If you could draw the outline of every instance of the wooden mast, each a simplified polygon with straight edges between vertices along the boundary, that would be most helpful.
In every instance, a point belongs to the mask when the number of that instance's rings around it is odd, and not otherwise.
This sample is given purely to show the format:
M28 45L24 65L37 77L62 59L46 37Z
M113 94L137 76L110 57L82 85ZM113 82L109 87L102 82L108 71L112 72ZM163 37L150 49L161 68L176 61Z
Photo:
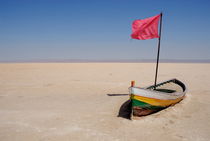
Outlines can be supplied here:
M160 23L159 32L158 45L157 59L156 65L156 69L155 78L154 89L156 89L157 77L158 69L159 61L160 47L161 35L162 21L162 11L160 14Z

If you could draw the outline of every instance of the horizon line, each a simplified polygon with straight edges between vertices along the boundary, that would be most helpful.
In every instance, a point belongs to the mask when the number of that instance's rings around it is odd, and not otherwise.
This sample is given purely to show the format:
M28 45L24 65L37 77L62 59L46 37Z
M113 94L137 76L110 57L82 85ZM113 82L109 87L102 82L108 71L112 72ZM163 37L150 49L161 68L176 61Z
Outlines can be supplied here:
M0 63L156 63L156 59L32 59L30 60L9 60L1 61L0 59ZM158 62L163 63L210 63L210 59L162 59Z

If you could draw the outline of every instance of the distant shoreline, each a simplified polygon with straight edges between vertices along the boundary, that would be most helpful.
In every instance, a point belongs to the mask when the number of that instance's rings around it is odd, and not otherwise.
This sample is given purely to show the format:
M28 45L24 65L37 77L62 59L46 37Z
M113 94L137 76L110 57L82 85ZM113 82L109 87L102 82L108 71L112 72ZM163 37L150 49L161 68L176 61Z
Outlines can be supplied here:
M0 63L156 63L156 60L152 59L139 59L139 60L131 59L129 60L130 59L125 60L127 59L111 60L98 60L82 59L74 59L58 60L54 59L44 60L40 60L36 59L34 60L25 60L7 61L0 61ZM160 63L210 63L210 59L202 60L192 60L176 59L160 59Z

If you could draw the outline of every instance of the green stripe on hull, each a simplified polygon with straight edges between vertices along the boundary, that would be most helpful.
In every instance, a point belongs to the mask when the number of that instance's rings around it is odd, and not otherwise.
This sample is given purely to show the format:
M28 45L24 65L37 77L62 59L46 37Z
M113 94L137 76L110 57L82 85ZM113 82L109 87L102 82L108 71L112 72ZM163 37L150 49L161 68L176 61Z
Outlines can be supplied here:
M158 106L154 106L144 102L133 99L131 99L132 103L132 107L137 106L145 109L149 109L154 110L152 109L159 110L165 108L165 107Z

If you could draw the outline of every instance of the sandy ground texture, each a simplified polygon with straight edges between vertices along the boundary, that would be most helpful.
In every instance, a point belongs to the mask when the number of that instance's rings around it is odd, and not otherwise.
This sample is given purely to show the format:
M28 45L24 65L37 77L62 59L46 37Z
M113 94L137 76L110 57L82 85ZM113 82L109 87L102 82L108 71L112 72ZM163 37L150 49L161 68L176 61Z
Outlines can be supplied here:
M150 85L154 83L155 64L151 63L56 63L24 63L20 64L0 64L0 141L137 141L141 140L154 141L158 140L167 141L206 141L210 140L210 64L161 63L159 71L158 81L163 81L172 78L176 78L184 82L188 88L187 97L182 101L174 106L157 113L144 117L139 120L132 121L118 116L121 105L129 99L129 95L111 96L107 94L128 94L128 89L131 80L136 80L136 85L142 87Z

